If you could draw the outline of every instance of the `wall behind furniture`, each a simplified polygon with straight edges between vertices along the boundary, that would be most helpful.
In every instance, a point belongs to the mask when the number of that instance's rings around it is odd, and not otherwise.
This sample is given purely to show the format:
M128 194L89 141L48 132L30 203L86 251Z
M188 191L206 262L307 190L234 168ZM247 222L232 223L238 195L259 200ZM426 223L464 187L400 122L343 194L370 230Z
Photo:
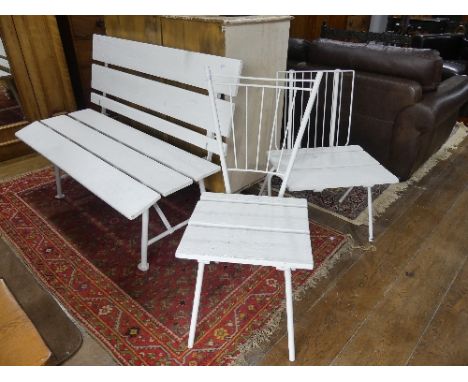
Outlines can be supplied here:
M301 15L299 16L295 16L291 22L290 37L301 38L311 40L320 37L321 26L325 23L331 28L338 29L345 29L357 31L367 31L370 23L370 16L367 15L363 16L357 16L335 15L330 16L322 15Z

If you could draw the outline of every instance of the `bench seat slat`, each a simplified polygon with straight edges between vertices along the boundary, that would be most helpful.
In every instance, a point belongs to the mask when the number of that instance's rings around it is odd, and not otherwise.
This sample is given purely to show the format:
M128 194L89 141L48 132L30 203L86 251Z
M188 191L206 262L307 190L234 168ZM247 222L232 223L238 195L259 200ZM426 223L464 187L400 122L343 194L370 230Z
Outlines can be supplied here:
M220 171L220 166L176 147L168 143L156 138L90 109L86 109L68 114L74 118L86 124L108 136L159 162L196 181L200 181L206 177Z
M43 120L41 122L95 155L164 196L167 196L193 183L191 179L126 146L67 116L63 115Z
M120 171L46 126L39 122L34 122L16 133L16 136L63 170L93 193L128 219L134 219L161 198L160 194L154 191Z
M96 93L91 93L91 102L92 102L107 110L110 110L123 116L145 125L163 133L170 135L183 141L188 142L198 147L213 153L219 154L219 150L218 143L215 138L211 138L206 135L197 132L160 118L145 112L103 96ZM223 143L224 150L226 150L227 144Z

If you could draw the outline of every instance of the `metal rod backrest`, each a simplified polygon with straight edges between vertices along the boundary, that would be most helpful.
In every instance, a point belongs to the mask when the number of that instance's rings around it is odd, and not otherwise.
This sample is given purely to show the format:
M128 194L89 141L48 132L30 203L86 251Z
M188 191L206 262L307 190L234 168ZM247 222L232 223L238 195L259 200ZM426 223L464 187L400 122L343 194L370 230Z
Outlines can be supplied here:
M210 68L207 68L208 88L212 110L212 114L219 148L221 164L226 192L231 194L230 172L247 172L279 176L283 181L279 196L283 196L287 182L311 113L319 88L323 73L318 72L313 79L300 81L300 86L289 78L232 77L212 74ZM219 113L215 88L229 88L229 94L222 96L230 103L232 139L233 163L228 165L225 150L222 150L224 144L219 122ZM301 114L297 133L293 134L293 127L296 104L295 99L301 97L306 101L306 106ZM282 129L281 123L285 96L291 99L285 103L287 117L285 131L281 137ZM276 165L270 165L270 156L275 156L278 160ZM307 86L301 85L307 82Z
M305 135L301 143L302 148L322 147L329 146L348 145L350 140L351 130L351 120L353 104L354 83L355 73L353 70L338 70L310 71L279 71L276 77L287 76L290 81L298 86L302 83L302 87L310 83L310 79L315 77L318 71L322 73L323 77L316 101L311 113L307 126ZM295 136L305 105L305 100L296 98L293 102L290 94L285 97L285 104L296 102L295 114L292 120L292 126L287 125L285 121L290 119L289 113L290 107L285 107L285 114L283 117L283 135ZM290 137L289 144L293 141ZM289 135L289 129L293 131ZM299 108L301 112L298 113Z

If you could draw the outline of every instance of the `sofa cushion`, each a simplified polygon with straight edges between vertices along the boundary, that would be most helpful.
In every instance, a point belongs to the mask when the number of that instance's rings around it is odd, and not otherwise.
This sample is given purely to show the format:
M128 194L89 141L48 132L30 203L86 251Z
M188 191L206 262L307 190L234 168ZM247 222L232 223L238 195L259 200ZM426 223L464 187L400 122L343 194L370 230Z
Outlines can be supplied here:
M308 59L310 64L325 65L342 69L350 69L403 78L416 81L422 86L423 91L435 90L441 81L442 75L442 59L437 51L426 49L405 48L372 44L351 43L324 39L318 39L311 42Z

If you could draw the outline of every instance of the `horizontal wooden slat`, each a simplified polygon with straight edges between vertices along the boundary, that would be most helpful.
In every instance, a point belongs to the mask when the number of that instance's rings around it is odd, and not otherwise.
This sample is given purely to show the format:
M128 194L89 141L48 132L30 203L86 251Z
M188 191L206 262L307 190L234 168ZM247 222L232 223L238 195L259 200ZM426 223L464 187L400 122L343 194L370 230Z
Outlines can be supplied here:
M169 116L179 120L202 128L210 132L216 132L214 125L210 102L208 96L184 89L113 69L93 64L92 69L92 88L146 108ZM231 119L230 102L219 99L216 101L222 136L229 136L230 132Z
M206 66L210 67L214 74L238 77L241 73L242 61L234 59L165 47L100 35L93 35L93 59L159 77L194 86L200 88L207 89ZM214 89L220 93L229 94L229 90L225 86ZM235 89L233 95L237 94L237 89Z
M193 183L191 179L120 143L67 116L63 115L43 120L41 122L113 166L119 169L135 179L161 194L167 196Z
M311 190L320 191L326 188L361 186L369 187L378 184L389 184L398 183L398 178L388 171L382 165L359 146L355 145L343 146L303 149L299 149L287 186L288 190L293 191ZM284 174L289 161L291 150L285 150L282 157L279 172ZM280 151L271 151L270 162L277 168L280 156Z
M242 229L206 227L201 226L189 225L185 231L176 253L176 258L190 259L201 261L223 262L269 266L280 268L313 269L313 260L310 235L306 234L277 232L257 231Z
M221 167L204 159L191 154L168 143L153 137L95 111L90 109L87 109L76 112L70 113L70 116L86 124L108 136L159 162L196 181L200 180L219 171Z
M4 46L3 42L0 38L0 56L7 57L7 56Z
M0 78L3 77L8 77L12 75L8 72L4 71L0 69Z
M294 207L307 208L307 202L305 199L297 198L284 198L252 195L236 194L213 193L209 192L204 192L201 196L200 200L213 201L219 201L235 203L253 204L257 204L278 206Z
M34 122L16 133L16 136L66 172L77 181L116 210L129 219L134 219L160 199L160 195L92 154L39 122Z
M301 208L267 204L241 203L237 202L233 203L228 201L213 201L201 200L198 203L190 219L189 225L221 227L228 227L266 231L291 232L309 234L308 217L307 207Z
M10 69L10 65L8 61L6 59L2 58L0 58L0 67L8 69Z
M207 151L219 154L218 144L215 139L191 130L176 124L162 119L150 114L126 105L95 93L91 93L91 102L92 102L108 110L110 110L161 132L172 136L181 140L192 144ZM224 150L226 150L226 144L223 144Z
M365 166L356 166L336 168L323 168L301 169L293 170L287 184L288 191L302 191L306 190L321 191L327 188L352 187L357 186L370 187L379 184L388 184L399 183L397 178L381 166L371 165Z

